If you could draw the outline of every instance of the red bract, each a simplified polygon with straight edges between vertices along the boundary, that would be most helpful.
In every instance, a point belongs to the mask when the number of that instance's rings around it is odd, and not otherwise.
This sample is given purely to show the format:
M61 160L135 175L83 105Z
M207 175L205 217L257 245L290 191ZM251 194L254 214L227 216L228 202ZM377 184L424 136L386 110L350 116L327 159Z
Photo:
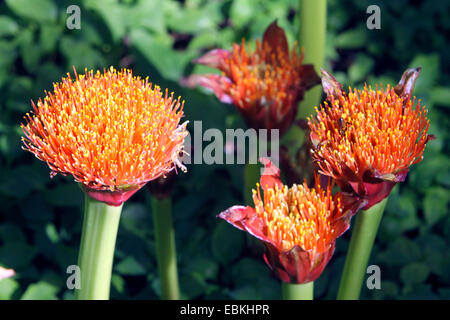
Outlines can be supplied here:
M415 99L411 97L415 81L420 71L419 68L406 70L397 86L378 89L374 90L366 85L363 90L349 89L349 93L342 91L342 85L331 75L322 69L322 84L328 100L318 111L315 118L309 120L309 126L311 130L312 156L314 160L320 168L319 172L334 179L343 191L354 195L367 202L365 210L387 197L396 183L404 181L406 177L410 166L421 161L426 144L433 136L427 134L429 123L426 117L427 110L421 106L419 101L415 107Z
M193 62L219 69L223 74L194 75L184 80L184 84L192 87L198 85L212 90L219 100L225 103L233 103L246 121L248 126L255 129L280 129L280 135L287 131L295 119L298 108L298 104L303 98L305 91L321 82L312 65L302 64L303 54L297 54L296 44L290 53L285 32L274 21L265 31L262 42L256 39L256 48L254 52L247 52L244 39L241 45L234 44L231 51L220 49L212 50Z
M109 190L100 190L93 188L86 187L85 185L81 184L81 186L85 193L90 197L98 201L103 202L109 205L114 206L119 206L129 199L132 195L138 191L142 186L142 185L129 186L120 190L111 191Z
M258 184L257 190L253 190L253 199L255 207L234 206L219 214L219 217L225 220L237 228L248 232L255 237L263 241L266 247L264 258L266 263L283 282L302 284L313 281L319 277L334 252L336 239L348 229L351 217L364 203L360 203L353 198L345 198L339 193L332 195L332 187L330 183L324 190L321 186L317 175L315 188L309 188L306 183L302 185L294 185L290 188L281 182L279 169L267 159L261 159L266 168L259 182L263 191L263 197Z

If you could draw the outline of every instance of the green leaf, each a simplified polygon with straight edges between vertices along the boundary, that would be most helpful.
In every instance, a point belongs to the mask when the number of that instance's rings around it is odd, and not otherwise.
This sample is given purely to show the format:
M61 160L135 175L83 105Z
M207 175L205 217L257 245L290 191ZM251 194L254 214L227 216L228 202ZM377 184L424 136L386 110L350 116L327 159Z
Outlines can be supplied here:
M230 11L230 17L234 25L238 28L242 28L252 20L255 16L254 14L255 8L259 8L260 2L256 0L234 0L231 6Z
M1 240L5 243L11 242L9 243L15 242L17 243L26 241L26 237L25 234L22 229L18 226L14 224L5 222L5 223L0 224L0 240Z
M80 41L75 40L71 37L66 36L61 39L60 46L61 51L67 59L67 64L72 70L72 66L79 70L89 69L93 69L106 65L103 56L95 49L87 43Z
M60 37L63 30L61 26L53 24L43 24L40 30L40 47L41 51L47 53L52 52L55 50L56 44Z
M181 220L190 219L197 213L198 213L202 206L206 200L204 197L199 197L194 194L187 194L182 197L178 198L174 206L174 217L175 221Z
M296 125L293 125L283 136L281 141L281 145L288 146L289 146L288 151L289 155L291 159L295 159L297 151L302 147L306 139L305 135L305 131L300 128Z
M268 267L264 264L262 260L258 260L250 258L244 258L234 265L232 271L232 277L234 284L238 287L242 286L249 283L253 283L262 278L270 278L270 271Z
M281 299L280 294L281 290L280 281L276 280L273 278L261 278L234 290L230 294L235 300L248 299L253 300L260 299L264 300L269 299L267 300Z
M116 271L124 275L130 275L134 276L147 274L145 269L140 263L136 261L136 259L130 256L129 256L116 265L115 270L116 268Z
M55 188L44 192L44 196L48 203L55 206L65 207L69 207L74 206L74 207L82 205L83 201L83 193L79 187L76 183L69 183L65 184L60 184Z
M411 285L407 285L403 288L402 293L404 294L397 298L407 300L434 300L438 299L437 295L433 292L432 288L433 287L429 284L419 283L421 284Z
M409 264L401 269L400 276L404 284L408 285L419 284L424 282L428 276L430 272L430 271L427 265L423 263L419 262L415 263L413 263Z
M217 224L213 232L212 239L212 251L215 258L223 264L227 264L237 258L240 254L243 248L244 244L244 233L241 231L236 229L230 225L224 222L222 222Z
M111 283L113 287L118 291L116 292L122 293L120 294L124 293L125 285L125 280L120 276L116 274L112 274L111 279Z
M57 296L56 295L58 291L58 288L54 285L47 282L41 281L40 282L29 285L25 292L21 298L21 300L57 300Z
M34 72L37 67L42 55L41 51L35 49L38 47L37 43L34 38L34 28L25 28L27 29L22 29L16 39L18 43L20 48L20 52L26 69L30 72Z
M0 70L3 70L4 74L0 74L0 88L4 83L5 81L10 79L10 75L7 71L6 68L7 68L13 63L17 56L17 52L15 44L11 41L12 42L4 41L0 41Z
M137 235L145 237L144 236L152 231L148 230L150 226L148 222L149 220L149 208L142 204L136 203L127 203L123 210L122 214L121 223L123 227Z
M440 290L439 288L439 293L440 299L450 300L450 288L441 288Z
M431 89L430 93L430 97L433 104L442 105L440 106L450 107L450 88L448 87L435 87Z
M422 254L420 247L413 241L409 239L404 237L400 237L392 243L389 246L386 251L379 253L378 258L381 262L386 264L390 266L401 266L410 263L414 262L421 258Z
M93 10L99 14L107 26L111 34L113 41L118 42L122 38L125 33L126 27L125 23L126 19L125 10L114 0L94 1L96 0L85 0L85 6L89 9Z
M180 283L180 291L181 299L185 300L188 299L193 299L197 298L204 293L205 289L207 288L207 284L201 276L196 273L192 274L186 275L181 275L179 283Z
M354 83L358 82L362 80L370 73L373 68L374 64L374 60L368 56L364 54L358 54L355 60L348 70L348 72L349 80Z
M219 270L218 264L213 260L202 256L198 256L200 257L195 257L189 260L183 269L183 272L190 274L196 273L197 274L206 280L212 280L216 278Z
M427 92L436 82L438 78L440 71L440 59L438 54L431 54L427 55L419 54L413 60L408 67L413 68L422 67L421 71L415 85L414 94L417 94L423 92Z
M19 205L20 207L20 211L28 223L34 228L39 228L46 223L54 218L53 213L53 208L46 203L42 196L38 193L34 193L27 197L27 201L21 201Z
M425 192L432 184L435 179L437 179L446 172L450 171L450 159L444 155L438 155L431 157L424 157L423 161L415 166L411 172L409 176L410 180L409 181L410 185L411 185L418 190Z
M34 85L33 80L29 77L14 77L11 82L9 88L9 98L6 104L9 109L22 112L26 112L30 110L30 105L29 100L24 100L24 95L30 96Z
M48 223L45 228L45 232L49 240L54 244L58 242L59 242L60 238L59 234L54 224L50 223Z
M19 26L18 25L14 20L7 16L0 16L0 37L13 35L19 30Z
M192 39L189 43L188 49L191 50L197 49L201 49L214 46L217 42L219 37L220 37L217 32L206 32L208 33L203 33L196 36ZM196 65L196 67L200 66L201 65ZM194 73L198 73L197 71Z
M431 272L440 276L444 275L446 271L443 267L442 261L443 259L443 254L440 252L428 248L424 249L425 261L429 267Z
M396 283L391 281L381 281L381 289L379 290L373 290L373 298L376 299L381 299L392 298L390 299L397 297L399 292L399 289Z
M15 280L11 278L7 278L7 279L0 280L0 300L10 300L15 291L19 288L19 283Z
M62 244L62 242L60 242L56 244L55 253L56 261L62 270L66 270L68 266L72 265L77 264L78 248L69 246Z
M156 69L164 78L171 80L179 80L183 72L185 65L195 56L192 54L187 54L175 51L172 49L170 41L168 43L168 37L164 36L156 37L157 36L152 36L140 29L136 29L131 32L130 37L132 44Z
M164 11L164 7L170 2L162 2L158 0L142 0L137 2L135 6L127 8L126 14L127 24L131 29L140 28L146 28L150 30L154 31L158 33L166 33L166 16L162 14L153 14L151 19L149 19L149 14L160 11Z
M26 198L34 188L38 188L42 186L42 181L40 176L34 172L31 166L19 166L12 170L4 173L0 175L0 192L13 197L21 199Z
M387 210L389 214L385 219L390 223L383 223L383 225L389 228L391 232L397 234L417 228L420 224L420 220L417 215L417 205L415 200L416 196L413 192L406 191L399 194L395 191L399 189L397 188L390 194Z
M16 270L29 266L32 260L38 252L38 247L34 246L21 242L8 242L1 246L0 247L0 264L5 265Z
M364 27L357 27L359 28L352 29L339 34L335 39L335 46L340 49L354 49L362 47L366 44L367 40L367 35L368 29Z
M35 0L31 1L27 0L6 0L7 6L16 14L21 17L34 20L41 22L50 21L55 21L57 16L57 8L53 1L49 0Z
M173 30L182 33L189 33L210 32L215 30L223 18L220 9L222 5L219 1L206 2L202 7L188 6L182 9L184 10L177 9L173 10L166 18L168 27Z
M439 187L433 187L427 190L423 205L424 207L424 213L425 219L428 225L432 226L446 216L448 212L448 206L450 199L450 191L446 189Z
M261 293L259 291L254 285L246 285L246 286L238 288L232 291L230 294L235 300L258 300L262 299Z

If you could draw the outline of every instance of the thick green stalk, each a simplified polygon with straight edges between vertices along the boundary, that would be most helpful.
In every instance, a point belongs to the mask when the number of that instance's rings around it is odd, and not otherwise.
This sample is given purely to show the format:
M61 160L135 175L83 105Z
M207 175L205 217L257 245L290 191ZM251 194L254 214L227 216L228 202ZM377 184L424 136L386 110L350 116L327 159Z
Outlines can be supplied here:
M299 41L300 45L304 48L304 64L313 64L317 73L320 74L319 68L324 66L325 52L326 28L326 15L327 5L326 0L300 0L299 11L300 18ZM313 113L314 109L320 102L322 94L322 90L321 86L317 86L306 92L304 99L301 103L299 109L299 117L304 118L308 117Z
M356 216L356 220L353 229L349 247L337 296L338 300L355 300L359 299L362 286L366 273L366 269L368 264L372 249L387 201L387 197L367 210L360 211Z
M156 197L152 197L153 219L154 223L155 237L156 253L161 290L161 298L167 300L179 300L179 290L176 255L175 236L172 218L171 198L167 197L163 199L157 199Z
M80 289L76 290L75 295L77 300L105 300L109 299L110 287L115 245L122 207L123 206L111 206L93 199L85 194L85 209L78 265L80 267L81 285Z
M314 282L310 282L303 284L294 284L282 282L282 295L284 300L313 300L313 298Z

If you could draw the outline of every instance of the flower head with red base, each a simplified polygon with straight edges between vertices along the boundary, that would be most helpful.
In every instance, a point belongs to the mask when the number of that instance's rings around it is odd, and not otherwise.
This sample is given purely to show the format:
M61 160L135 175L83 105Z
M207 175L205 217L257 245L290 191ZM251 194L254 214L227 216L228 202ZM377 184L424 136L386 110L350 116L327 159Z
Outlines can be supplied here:
M34 111L26 116L26 124L21 125L26 137L23 137L24 149L30 151L39 159L46 162L52 171L52 176L58 173L73 175L74 179L81 184L86 193L93 198L111 205L120 205L148 181L153 180L178 167L184 168L178 158L183 149L184 138L187 134L186 123L180 125L180 120L183 115L183 102L167 92L163 93L159 87L133 75L130 70L117 71L111 68L103 73L90 71L82 75L77 75L73 81L69 75L59 83L55 83L53 92L47 93L44 99L33 105Z
M280 135L287 131L295 119L298 108L298 104L303 98L304 92L321 82L312 65L303 64L303 54L297 53L296 45L290 53L285 32L274 21L265 31L262 42L256 39L256 49L252 52L248 52L244 39L241 45L234 44L231 51L220 49L212 50L193 62L219 69L223 74L193 75L184 81L185 85L192 86L199 85L212 90L219 100L225 103L233 103L250 127L256 129L280 129Z
M350 218L360 207L361 203L344 197L339 193L332 195L332 187L330 183L325 190L320 186L319 177L316 177L316 184L315 188L309 188L306 183L289 187L281 183L279 169L267 159L261 159L265 166L265 170L259 182L264 195L261 195L260 187L253 191L254 208L249 206L234 206L219 214L219 217L225 220L234 226L249 233L262 241L265 245L264 259L266 263L283 282L301 284L313 281L319 277L334 252L336 239L340 236L349 228Z
M363 90L349 89L348 93L343 91L341 86L332 75L322 69L322 81L324 90L328 97L328 101L318 110L315 119L309 119L310 135L313 146L312 151L312 156L320 169L320 173L333 178L343 191L353 194L368 202L363 209L367 209L387 197L394 185L398 182L404 181L410 166L422 160L425 146L428 141L434 137L427 134L429 123L426 117L427 110L418 103L414 108L415 98L411 99L412 90L421 68L406 70L398 85L374 90L366 85Z

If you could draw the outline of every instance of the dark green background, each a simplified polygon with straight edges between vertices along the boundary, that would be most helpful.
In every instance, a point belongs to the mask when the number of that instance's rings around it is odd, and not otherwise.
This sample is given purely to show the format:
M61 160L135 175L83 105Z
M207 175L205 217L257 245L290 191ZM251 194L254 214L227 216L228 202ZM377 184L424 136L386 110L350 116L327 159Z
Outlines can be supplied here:
M67 30L66 25L66 8L74 1L30 0L10 0L0 3L0 263L18 272L14 278L0 281L0 299L72 299L74 293L65 287L67 265L76 264L80 237L82 193L69 176L50 179L47 166L21 149L19 124L30 107L30 99L36 100L74 66L81 72L84 68L131 67L137 75L150 76L152 81L173 90L186 100L185 111L187 121L202 120L204 129L213 127L220 129L242 127L243 123L233 108L218 102L215 97L201 90L189 90L178 85L179 79L194 72L201 73L208 69L192 65L190 61L207 50L218 47L229 48L233 42L260 37L267 25L275 19L287 32L291 46L296 37L299 22L296 16L297 1L278 0L274 1L242 0L212 1L189 0L93 1L77 1L82 10L81 30ZM413 166L406 182L396 187L391 195L370 263L379 265L382 273L382 290L363 290L363 297L369 299L450 299L450 218L448 214L450 174L449 142L450 68L450 1L397 0L393 1L330 0L328 9L327 66L345 85L360 86L366 81L371 83L395 84L407 67L423 66L415 93L429 109L430 130L438 139L428 144L423 162ZM260 247L249 244L244 234L214 216L233 204L242 204L242 166L222 166L190 165L186 174L179 174L173 198L182 297L192 299L280 299L280 285L262 261ZM144 188L125 204L118 237L112 283L112 299L155 299L159 297L149 193ZM349 231L338 241L337 252L316 285L315 298L335 299L349 235ZM381 7L381 30L368 30L366 9L372 3Z

